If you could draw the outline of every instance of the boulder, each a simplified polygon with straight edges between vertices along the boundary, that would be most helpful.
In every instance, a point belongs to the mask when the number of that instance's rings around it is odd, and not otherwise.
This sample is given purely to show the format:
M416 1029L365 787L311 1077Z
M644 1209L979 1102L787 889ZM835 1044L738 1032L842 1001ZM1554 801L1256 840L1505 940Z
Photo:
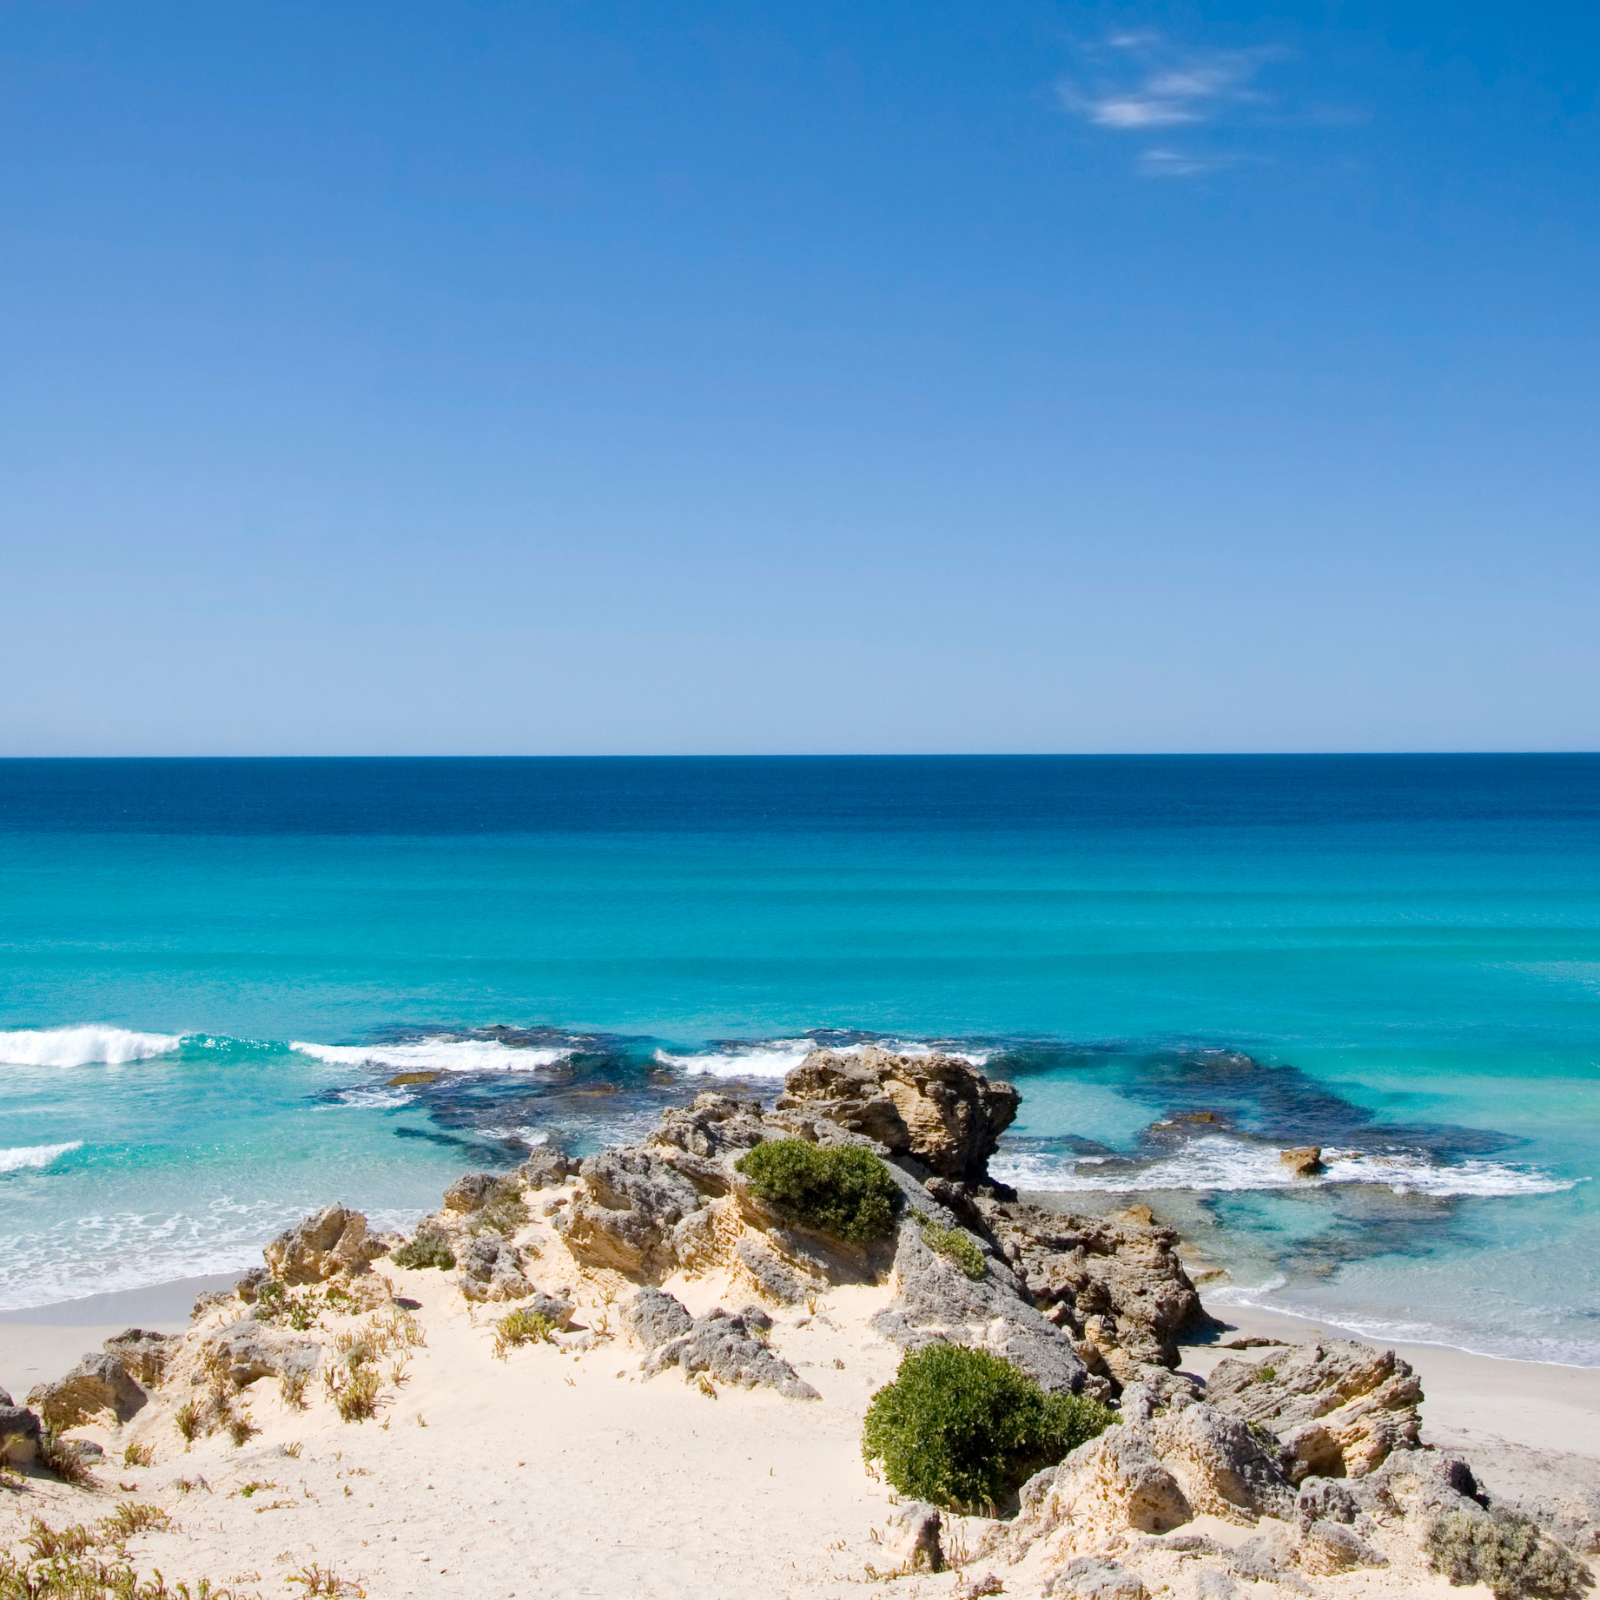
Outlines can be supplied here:
M103 1343L101 1350L119 1361L126 1372L145 1388L154 1387L160 1382L168 1359L181 1345L181 1338L135 1328L130 1328Z
M1164 1466L1174 1475L1192 1509L1238 1523L1253 1523L1266 1515L1287 1519L1295 1513L1295 1494L1278 1464L1246 1422L1202 1403L1157 1415L1144 1425Z
M1177 1479L1158 1456L1148 1435L1140 1426L1114 1426L1069 1454L1058 1466L1046 1469L1023 1486L1012 1538L1022 1547L1061 1531L1068 1549L1078 1550L1123 1537L1130 1531L1159 1535L1192 1520L1193 1511Z
M882 1543L889 1565L887 1571L897 1575L907 1575L919 1571L938 1573L944 1570L944 1558L941 1546L942 1514L938 1508L924 1502L911 1502L896 1509L890 1516Z
M364 1270L369 1262L385 1253L385 1245L368 1237L366 1216L334 1204L278 1235L262 1252L273 1278L287 1285L309 1284Z
M489 1200L499 1181L495 1175L481 1172L464 1174L451 1183L444 1193L443 1204L446 1209L459 1213L470 1213L479 1209Z
M653 1350L642 1366L647 1377L674 1366L691 1375L704 1373L728 1385L745 1388L769 1386L788 1399L820 1399L815 1388L800 1380L792 1367L751 1334L742 1318L718 1310L694 1320L688 1331Z
M41 1418L31 1410L11 1404L10 1397L0 1390L0 1461L12 1466L25 1466L33 1464L38 1458L43 1446L43 1429Z
M126 1421L145 1405L147 1396L143 1388L127 1373L119 1359L103 1353L86 1355L64 1378L36 1386L28 1395L28 1404L37 1408L44 1423L60 1430L78 1426L108 1412L119 1422Z
M1389 1564L1385 1556L1369 1544L1352 1528L1334 1520L1316 1520L1303 1532L1297 1559L1301 1569L1316 1576L1332 1576L1364 1568L1382 1568Z
M536 1149L518 1170L519 1175L530 1189L540 1189L559 1186L567 1182L578 1170L578 1162L557 1151L542 1147Z
M518 1248L493 1233L487 1232L465 1241L458 1254L459 1272L456 1280L465 1298L475 1301L523 1300L533 1293L533 1287L524 1274L524 1261Z
M1306 1178L1320 1175L1325 1171L1320 1145L1285 1150L1279 1155L1280 1164L1290 1168L1294 1178Z
M621 1310L622 1320L647 1351L652 1351L688 1333L694 1320L690 1313L674 1296L654 1288L647 1287L640 1290Z
M706 1204L702 1194L662 1155L636 1147L624 1147L584 1159L579 1171L586 1190L553 1222L575 1257L584 1264L649 1278L664 1276L678 1263L675 1239L683 1223Z
M771 1137L773 1131L765 1125L761 1103L758 1099L706 1092L698 1095L690 1107L667 1110L650 1136L651 1144L672 1147L692 1156L714 1159L729 1154L736 1156Z
M762 1293L780 1304L796 1304L803 1300L808 1292L825 1287L825 1283L810 1282L800 1276L787 1265L769 1248L765 1248L747 1236L739 1238L735 1250L738 1258L748 1271Z
M1016 1114L1021 1095L1009 1084L992 1082L963 1058L940 1054L923 1057L900 1056L871 1046L850 1054L818 1049L786 1075L784 1091L775 1102L777 1111L802 1111L872 1139L895 1155L912 1157L934 1175L980 1185L988 1180L987 1163Z
M1009 1271L998 1264L980 1281L970 1280L958 1266L929 1247L913 1216L900 1223L893 1272L896 1295L889 1308L872 1319L873 1329L904 1349L917 1349L937 1339L987 1348L1013 1362L1049 1392L1080 1392L1090 1377L1071 1340L1022 1298Z
M1088 1555L1069 1561L1046 1582L1043 1593L1055 1600L1149 1600L1149 1590L1138 1574L1124 1567L1108 1556Z
M274 1376L305 1380L315 1375L321 1358L321 1345L314 1341L280 1336L252 1317L244 1317L217 1331L204 1342L205 1364L237 1388L242 1388L263 1377Z
M1373 1471L1392 1451L1416 1449L1421 1435L1417 1408L1424 1396L1411 1367L1391 1350L1383 1351L1348 1340L1325 1340L1284 1347L1259 1364L1230 1358L1218 1364L1207 1383L1206 1400L1218 1409L1271 1429L1281 1440L1286 1474L1293 1483L1310 1476L1357 1478Z

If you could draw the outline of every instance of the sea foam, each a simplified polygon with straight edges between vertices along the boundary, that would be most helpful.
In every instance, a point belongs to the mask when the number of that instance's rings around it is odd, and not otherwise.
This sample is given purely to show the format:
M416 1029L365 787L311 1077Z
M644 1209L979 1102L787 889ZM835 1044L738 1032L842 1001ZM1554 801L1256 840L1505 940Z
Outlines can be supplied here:
M780 1077L801 1064L814 1049L826 1048L836 1054L849 1055L868 1047L865 1043L820 1046L809 1037L766 1041L755 1044L726 1044L701 1052L675 1054L659 1048L653 1057L657 1062L684 1073L728 1077ZM993 1053L986 1050L954 1049L918 1041L885 1039L872 1041L873 1046L901 1055L923 1058L941 1052L959 1057L981 1068Z
M67 1067L101 1063L115 1065L152 1059L177 1049L183 1036L137 1032L106 1025L85 1025L44 1030L21 1030L0 1032L0 1063L13 1065Z
M559 1063L572 1053L570 1049L513 1048L495 1040L433 1040L372 1046L331 1046L302 1041L291 1041L291 1049L331 1065L388 1067L403 1071L529 1071Z
M83 1147L82 1139L61 1143L0 1149L0 1172L7 1172L30 1168L45 1168L62 1155Z

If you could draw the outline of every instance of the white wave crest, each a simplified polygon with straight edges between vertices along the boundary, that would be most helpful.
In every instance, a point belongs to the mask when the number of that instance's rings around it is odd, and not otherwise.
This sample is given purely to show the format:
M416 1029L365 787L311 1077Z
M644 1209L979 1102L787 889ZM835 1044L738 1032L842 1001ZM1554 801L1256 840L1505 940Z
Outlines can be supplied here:
M16 1171L26 1168L42 1168L48 1166L60 1156L83 1146L82 1139L55 1144L0 1149L0 1172Z
M1118 1161L1112 1171L1102 1170L1117 1158L1061 1156L1003 1151L990 1164L992 1174L1014 1187L1045 1192L1124 1192L1138 1190L1242 1191L1340 1184L1385 1185L1398 1194L1497 1197L1554 1193L1572 1189L1579 1180L1563 1180L1537 1170L1478 1160L1443 1166L1405 1155L1326 1151L1324 1173L1314 1178L1296 1178L1276 1148L1214 1135L1194 1140L1178 1152L1145 1164Z
M116 1065L155 1058L178 1048L183 1036L142 1033L110 1026L86 1025L45 1030L21 1030L0 1032L0 1063L13 1065L67 1067L100 1063Z
M676 1055L659 1049L654 1053L657 1062L686 1073L728 1077L780 1077L801 1064L818 1045L809 1038L774 1040L752 1045L728 1045L715 1050ZM920 1058L940 1053L956 1056L981 1069L993 1052L950 1049L920 1042L883 1040L880 1047L897 1054ZM858 1044L826 1047L841 1055L855 1054L869 1046Z
M375 1046L331 1046L301 1041L291 1041L291 1049L332 1065L389 1067L402 1071L530 1071L562 1061L571 1054L571 1049L520 1049L492 1040L429 1040L412 1043Z

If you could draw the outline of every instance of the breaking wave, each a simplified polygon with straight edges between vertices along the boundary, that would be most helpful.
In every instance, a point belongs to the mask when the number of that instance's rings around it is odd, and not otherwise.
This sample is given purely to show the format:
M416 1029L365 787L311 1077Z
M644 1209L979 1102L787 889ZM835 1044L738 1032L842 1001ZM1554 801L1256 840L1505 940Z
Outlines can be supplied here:
M0 1032L0 1063L12 1065L67 1067L91 1064L118 1065L155 1058L177 1049L183 1036L145 1033L99 1024L41 1030L20 1030Z
M516 1048L494 1040L429 1040L411 1043L364 1046L331 1046L293 1040L289 1048L331 1065L388 1067L403 1071L529 1071L556 1064L572 1054L571 1048Z
M953 1047L945 1044L895 1039L876 1039L860 1043L820 1045L815 1038L801 1037L750 1043L723 1043L705 1051L677 1054L659 1048L654 1055L655 1062L686 1074L725 1077L780 1077L801 1064L814 1049L827 1048L838 1054L853 1054L871 1045L902 1055L916 1057L942 1053L958 1056L981 1069L994 1052Z
M0 1173L32 1168L44 1168L66 1153L82 1148L82 1139L61 1143L0 1149Z
M1506 1197L1564 1192L1583 1180L1562 1180L1534 1169L1480 1159L1442 1164L1411 1154L1324 1150L1325 1173L1312 1178L1298 1178L1280 1160L1279 1148L1213 1135L1192 1140L1181 1151L1147 1162L1114 1155L1082 1155L1002 1150L990 1164L991 1173L1017 1189L1045 1192L1116 1192L1158 1190L1245 1191L1351 1184L1383 1185L1398 1194L1414 1193L1436 1196Z

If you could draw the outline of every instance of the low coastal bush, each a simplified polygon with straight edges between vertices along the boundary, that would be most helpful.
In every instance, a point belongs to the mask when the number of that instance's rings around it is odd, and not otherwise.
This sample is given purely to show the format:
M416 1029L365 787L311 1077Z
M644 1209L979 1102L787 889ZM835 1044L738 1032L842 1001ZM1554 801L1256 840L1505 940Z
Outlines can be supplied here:
M874 1394L865 1417L862 1449L867 1461L882 1461L886 1478L898 1493L957 1511L993 1514L1034 1472L1057 1461L1119 1419L1109 1408L1082 1396L1047 1394L1019 1368L988 1352L940 1342L904 1357L894 1381Z
M986 1269L985 1257L975 1240L962 1229L945 1227L923 1213L918 1213L918 1220L921 1226L923 1238L930 1248L954 1262L968 1278L976 1281L984 1279Z
M431 1232L420 1234L395 1249L391 1258L396 1265L406 1269L435 1268L446 1270L456 1267L456 1258L443 1235Z
M519 1308L494 1322L495 1335L494 1352L497 1359L506 1359L509 1350L533 1342L554 1342L554 1324L543 1314Z
M380 1406L389 1402L381 1396L381 1375L374 1366L362 1365L353 1369L346 1367L342 1376L337 1366L324 1372L324 1384L344 1423L362 1422L376 1416Z
M1543 1536L1531 1519L1509 1509L1493 1508L1483 1515L1456 1510L1431 1522L1424 1537L1424 1548L1434 1567L1454 1585L1484 1583L1499 1600L1568 1600L1583 1593L1591 1581L1586 1567L1564 1547Z
M735 1167L748 1179L751 1193L770 1204L787 1219L849 1243L862 1244L889 1232L902 1194L882 1160L859 1145L822 1148L799 1139L781 1139L761 1143L738 1160Z

